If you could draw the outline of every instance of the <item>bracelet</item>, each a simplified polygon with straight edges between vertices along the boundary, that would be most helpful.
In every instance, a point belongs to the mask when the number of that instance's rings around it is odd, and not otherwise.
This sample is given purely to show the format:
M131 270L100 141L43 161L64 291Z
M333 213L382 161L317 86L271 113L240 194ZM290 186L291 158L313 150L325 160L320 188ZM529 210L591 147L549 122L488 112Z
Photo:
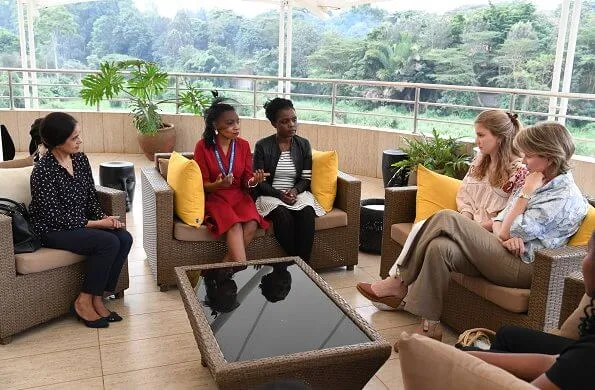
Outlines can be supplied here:
M521 191L519 195L519 198L522 198L528 200L528 201L531 200L532 196L533 195L529 195Z
M258 183L257 181L254 185L250 185L250 181L252 181L252 178L248 180L247 183L248 188L255 188L258 184Z

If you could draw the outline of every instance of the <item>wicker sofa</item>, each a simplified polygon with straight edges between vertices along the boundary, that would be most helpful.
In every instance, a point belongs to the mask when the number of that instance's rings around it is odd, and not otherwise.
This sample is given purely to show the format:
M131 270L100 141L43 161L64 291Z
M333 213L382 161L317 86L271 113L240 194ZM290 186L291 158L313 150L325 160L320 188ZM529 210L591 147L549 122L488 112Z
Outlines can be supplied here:
M516 289L497 286L482 278L470 277L456 273L452 274L441 320L459 332L470 328L481 327L496 329L505 324L522 326L540 330L557 328L565 276L580 269L580 263L586 252L586 247L565 247L537 252L534 264L531 289ZM416 196L417 186L385 188L385 211L384 215L380 275L383 279L387 274L400 252L415 218Z
M154 277L163 292L177 283L174 268L180 266L216 263L223 257L226 250L225 240L213 238L204 226L196 229L184 224L174 216L173 199L173 191L166 181L166 173L159 170L159 160L168 160L170 153L156 153L155 158L155 166L141 169L142 181L143 224L143 244ZM333 210L325 216L316 219L316 230L310 265L315 269L345 266L350 270L358 263L358 251L361 189L361 181L341 172L339 172L337 194ZM267 232L259 230L256 237L247 249L248 259L260 259L286 256L269 228ZM193 153L183 153L186 158L193 158Z
M65 251L43 248L31 254L15 255L12 238L11 218L0 214L0 344L10 343L11 336L32 327L68 313L69 308L80 292L83 278L84 257ZM118 215L125 224L125 192L97 186L98 197L104 212L110 215ZM115 296L118 298L122 297L129 284L127 263L125 261L118 283ZM56 267L35 273L35 267L49 268L45 261L53 263Z

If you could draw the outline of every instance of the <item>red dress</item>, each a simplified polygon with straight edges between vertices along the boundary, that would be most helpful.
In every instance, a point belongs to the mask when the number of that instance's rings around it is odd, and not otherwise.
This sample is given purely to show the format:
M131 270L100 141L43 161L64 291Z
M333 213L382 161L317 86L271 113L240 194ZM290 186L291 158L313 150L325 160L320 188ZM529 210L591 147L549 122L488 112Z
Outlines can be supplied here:
M257 221L261 228L268 229L268 224L257 211L254 201L247 191L247 182L253 176L252 165L252 156L249 143L241 138L236 138L235 159L233 170L234 181L229 188L220 188L214 192L206 193L205 208L205 222L210 231L217 237L228 231L233 224L241 222ZM213 149L206 146L205 142L201 139L196 145L194 153L194 158L201 170L204 181L214 183L221 172ZM225 171L228 172L231 154L231 145L228 149L228 155L224 154L217 140L217 146Z

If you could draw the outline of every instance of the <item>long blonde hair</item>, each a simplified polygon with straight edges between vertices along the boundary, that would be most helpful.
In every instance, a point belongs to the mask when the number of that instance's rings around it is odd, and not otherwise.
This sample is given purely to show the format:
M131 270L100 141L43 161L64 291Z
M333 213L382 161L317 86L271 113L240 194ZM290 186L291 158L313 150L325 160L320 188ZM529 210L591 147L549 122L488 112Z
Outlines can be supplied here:
M487 110L480 113L475 120L474 124L481 126L489 131L493 135L498 138L499 145L494 169L489 172L489 167L492 161L491 156L487 154L482 156L481 160L470 173L476 180L482 180L487 174L489 183L495 187L500 187L506 183L512 174L512 164L515 160L520 158L520 153L518 148L514 142L515 137L519 132L521 128L521 124L518 119L518 115L498 110Z
M529 152L545 158L552 162L552 167L555 171L555 176L568 172L571 168L569 162L575 151L575 147L570 132L562 125L556 122L550 121L543 121L529 127L520 132L514 140L515 147L526 153Z

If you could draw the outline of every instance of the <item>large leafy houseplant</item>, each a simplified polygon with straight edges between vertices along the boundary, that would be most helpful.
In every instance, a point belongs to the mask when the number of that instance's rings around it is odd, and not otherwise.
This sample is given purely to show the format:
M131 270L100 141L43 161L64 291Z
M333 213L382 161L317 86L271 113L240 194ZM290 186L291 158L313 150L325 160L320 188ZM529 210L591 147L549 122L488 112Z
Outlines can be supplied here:
M395 174L391 180L408 175L415 171L419 164L423 165L429 169L451 177L459 178L467 171L470 158L464 151L463 145L458 138L449 137L445 138L441 137L437 130L433 128L432 136L426 136L422 134L422 138L404 138L404 142L408 145L402 149L409 155L407 159L391 164L395 170Z
M96 105L103 99L111 99L119 97L123 94L127 99L133 117L134 125L140 134L151 135L156 135L160 129L164 127L159 110L159 105L167 103L174 103L183 109L200 116L204 109L210 102L210 96L193 85L188 84L185 91L179 95L179 99L158 98L167 90L169 79L168 73L160 70L157 64L141 60L129 60L127 61L101 63L99 72L87 75L82 80L83 87L80 94L87 105Z

